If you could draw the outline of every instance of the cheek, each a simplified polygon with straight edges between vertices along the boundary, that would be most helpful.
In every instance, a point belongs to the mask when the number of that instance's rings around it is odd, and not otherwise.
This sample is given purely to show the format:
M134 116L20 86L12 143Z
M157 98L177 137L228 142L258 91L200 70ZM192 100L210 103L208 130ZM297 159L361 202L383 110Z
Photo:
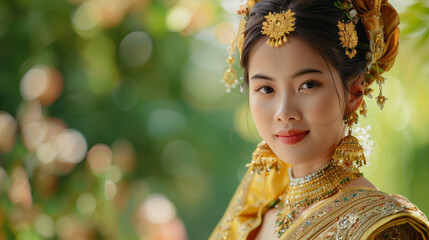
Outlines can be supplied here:
M335 92L327 91L322 91L317 95L312 98L308 99L309 103L305 104L305 105L308 110L306 115L308 120L312 123L316 125L325 126L333 124L338 122L339 120L342 121L343 115L342 110L344 102L340 102L340 100Z

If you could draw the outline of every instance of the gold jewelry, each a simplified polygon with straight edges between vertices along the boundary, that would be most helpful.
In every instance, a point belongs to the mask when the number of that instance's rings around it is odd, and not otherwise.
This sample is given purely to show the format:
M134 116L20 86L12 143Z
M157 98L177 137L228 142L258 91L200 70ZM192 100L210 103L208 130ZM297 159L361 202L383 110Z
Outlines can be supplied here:
M281 163L277 156L274 153L265 141L263 141L258 144L257 149L253 152L252 156L252 160L251 163L250 163L245 166L250 168L252 172L257 172L258 174L262 174L265 170L265 175L268 175L271 170L274 169L278 172L280 171Z
M355 48L357 46L358 42L358 38L354 23L351 20L349 23L345 23L338 21L338 24L337 24L339 31L338 33L340 37L339 38L341 42L342 47L346 49L345 52L347 56L351 59L355 56L357 52Z
M284 43L288 41L286 35L294 31L294 27L296 18L292 17L296 14L289 9L288 11L284 11L280 13L274 13L269 12L269 14L264 18L267 20L263 22L262 33L264 35L266 35L270 38L267 40L267 44L273 47L279 47Z
M341 42L342 47L346 49L345 53L351 60L355 56L357 52L355 48L358 44L358 38L357 33L355 28L355 24L359 18L356 17L357 13L353 8L353 6L350 0L343 1L337 0L334 4L336 7L343 10L345 14L350 20L348 23L344 23L344 21L338 21L337 28L338 26L339 31L338 33L340 37L339 38Z
M350 114L346 116L344 120L348 128L348 135L343 138L340 142L335 150L333 159L341 166L351 169L356 169L366 164L366 158L364 154L364 151L357 138L351 135L352 131L352 127L353 123L357 123L358 119L359 118L355 111Z
M338 165L336 161L332 160L311 174L301 178L293 178L292 172L292 168L289 168L289 176L290 182L289 187L286 193L282 195L279 199L282 202L276 220L276 232L279 237L293 224L294 218L306 208L312 204L328 198L336 194L346 185L352 180L361 176L359 170L346 168Z
M227 59L228 67L228 68L224 74L223 78L221 80L222 83L224 83L226 90L227 93L231 92L231 89L236 87L239 83L237 78L237 74L235 70L234 70L232 66L233 66L235 60L233 56L233 53L235 49L235 45L231 45L229 51L229 55Z

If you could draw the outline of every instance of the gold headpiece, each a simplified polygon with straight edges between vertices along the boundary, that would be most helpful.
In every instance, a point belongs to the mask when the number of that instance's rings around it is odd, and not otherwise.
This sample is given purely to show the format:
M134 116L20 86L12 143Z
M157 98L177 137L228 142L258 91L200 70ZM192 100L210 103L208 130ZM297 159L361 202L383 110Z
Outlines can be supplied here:
M284 11L280 13L276 13L274 14L270 12L269 15L265 16L266 21L263 22L262 33L263 34L268 36L267 44L273 47L277 47L281 46L285 42L287 42L286 34L288 34L294 30L295 20L296 20L293 16L296 14L289 9L288 11Z

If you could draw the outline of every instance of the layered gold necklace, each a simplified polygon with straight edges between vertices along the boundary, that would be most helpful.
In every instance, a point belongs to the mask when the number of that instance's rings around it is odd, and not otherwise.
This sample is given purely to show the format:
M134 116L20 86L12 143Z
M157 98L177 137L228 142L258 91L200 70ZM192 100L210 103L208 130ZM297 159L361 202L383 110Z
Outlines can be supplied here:
M289 168L289 173L290 183L288 189L283 195L279 197L279 201L281 202L276 221L276 231L279 238L291 226L295 217L299 214L307 207L312 204L328 198L339 192L339 191L352 180L357 178L362 175L357 168L349 168L338 165L335 161L331 160L327 164L323 165L320 169L302 178L294 178L292 175L292 168Z

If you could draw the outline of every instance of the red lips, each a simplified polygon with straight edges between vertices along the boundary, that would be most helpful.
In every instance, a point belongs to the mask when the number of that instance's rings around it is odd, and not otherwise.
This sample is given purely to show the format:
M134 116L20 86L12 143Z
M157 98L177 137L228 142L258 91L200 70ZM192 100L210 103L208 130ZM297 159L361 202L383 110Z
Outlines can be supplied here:
M278 132L277 131L275 135L279 141L283 143L288 145L292 145L300 142L301 141L308 135L309 131L305 130L293 129L289 129L291 130L283 130Z

